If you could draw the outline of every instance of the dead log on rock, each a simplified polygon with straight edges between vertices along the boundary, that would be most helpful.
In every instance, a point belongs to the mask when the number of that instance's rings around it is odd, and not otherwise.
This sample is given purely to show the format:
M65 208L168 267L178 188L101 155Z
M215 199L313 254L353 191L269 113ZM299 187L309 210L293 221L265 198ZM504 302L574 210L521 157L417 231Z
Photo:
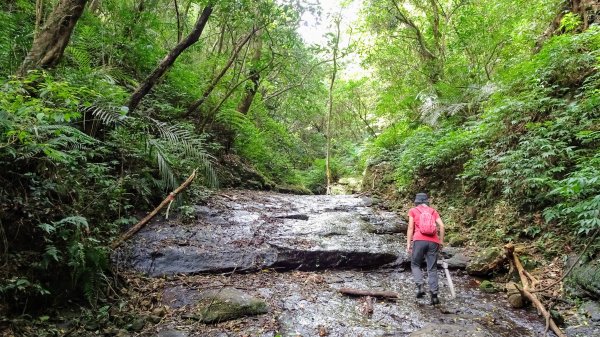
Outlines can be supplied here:
M194 170L190 176L186 180L186 181L173 191L162 201L160 205L156 207L153 211L122 235L111 244L111 248L115 249L120 246L123 242L127 240L136 233L142 228L163 208L174 200L177 195L191 184L196 175L196 170Z
M339 291L340 293L353 296L367 296L383 298L393 299L397 299L401 296L397 293L389 291L382 291L364 290L349 288L340 288Z
M520 288L517 284L517 289L536 307L538 311L546 320L546 331L550 328L558 337L566 337L566 336L555 323L551 316L551 315L534 293L532 293L535 289L531 288L531 281L534 285L540 283L526 271L524 269L517 255L514 251L514 245L508 244L505 249L510 261L514 266L518 272L521 280L522 285Z

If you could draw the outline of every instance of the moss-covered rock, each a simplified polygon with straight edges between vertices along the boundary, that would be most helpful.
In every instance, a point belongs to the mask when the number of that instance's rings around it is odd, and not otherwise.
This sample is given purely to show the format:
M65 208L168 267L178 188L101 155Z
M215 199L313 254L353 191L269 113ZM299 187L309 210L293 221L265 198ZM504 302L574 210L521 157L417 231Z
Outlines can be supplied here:
M204 291L201 295L201 299L196 308L196 316L202 323L216 323L236 319L241 317L257 315L267 313L268 309L267 304L263 301L244 293L234 288L224 288L222 289Z
M462 233L459 233L453 232L448 234L446 239L451 246L459 247L464 245L468 239L467 236Z
M504 250L498 247L489 247L480 252L473 257L468 265L466 269L468 274L476 276L487 276L491 274L498 269L502 268L506 260L506 256Z
M580 296L583 295L595 299L600 299L600 259L585 263L580 263L576 266L574 268L566 281L567 288L571 294Z
M495 293L499 291L499 290L494 283L488 280L485 280L480 283L479 288L482 291L488 293Z
M282 193L290 194L305 195L311 195L313 194L310 190L305 187L296 185L276 185L274 189L276 191Z

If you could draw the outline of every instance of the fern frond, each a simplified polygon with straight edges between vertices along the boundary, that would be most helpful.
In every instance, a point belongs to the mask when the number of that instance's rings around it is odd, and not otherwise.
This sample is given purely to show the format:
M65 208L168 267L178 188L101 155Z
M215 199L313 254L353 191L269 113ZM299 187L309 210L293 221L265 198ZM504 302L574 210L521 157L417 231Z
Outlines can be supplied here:
M70 56L71 58L83 72L90 72L92 67L92 60L90 54L84 49L73 45L69 45L66 49L66 55Z
M169 159L164 148L162 146L157 140L153 139L147 139L147 148L150 155L156 156L158 166L160 175L162 180L165 184L165 189L174 189L178 186L177 184L176 177L172 169L172 164Z
M163 139L170 142L173 146L181 148L185 155L197 159L200 163L208 186L216 188L218 185L216 173L213 168L212 163L213 157L206 151L203 139L194 134L193 132L176 124L171 125L148 117L147 119L150 121L153 128L160 136Z
M37 138L42 139L47 139L53 136L55 137L59 137L64 134L69 137L61 139L66 142L74 143L75 142L87 144L93 144L99 142L96 139L73 127L68 126L64 125L39 125L28 129L27 131L37 135Z
M235 129L241 129L248 125L249 121L248 122L247 116L241 113L234 108L226 108L219 110L215 117L216 121L222 124L227 125Z
M85 113L91 113L95 117L100 119L105 125L118 124L122 125L129 117L119 112L108 110L108 109L93 105L93 106L82 108L81 111Z

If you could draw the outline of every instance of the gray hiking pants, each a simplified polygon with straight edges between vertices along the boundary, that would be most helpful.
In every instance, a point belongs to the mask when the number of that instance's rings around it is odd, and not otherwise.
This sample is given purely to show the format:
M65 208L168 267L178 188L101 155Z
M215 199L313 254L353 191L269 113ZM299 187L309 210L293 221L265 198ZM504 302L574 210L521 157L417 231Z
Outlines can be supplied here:
M413 248L411 264L411 268L414 281L417 284L423 284L423 274L421 269L421 265L424 259L425 259L427 266L427 270L429 289L430 292L437 294L439 289L438 284L437 261L439 246L437 243L429 241L419 241L413 241Z

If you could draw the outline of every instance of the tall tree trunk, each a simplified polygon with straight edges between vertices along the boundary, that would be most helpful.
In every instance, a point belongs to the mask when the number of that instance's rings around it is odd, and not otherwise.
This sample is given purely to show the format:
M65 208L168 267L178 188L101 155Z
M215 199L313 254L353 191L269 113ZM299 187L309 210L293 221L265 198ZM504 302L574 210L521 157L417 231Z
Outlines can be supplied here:
M260 61L262 54L262 43L261 34L259 30L255 37L254 53L251 62L251 66L250 70L249 79L251 83L247 88L244 95L237 108L237 111L243 114L247 114L250 108L254 98L258 90L260 82L260 70L259 72Z
M434 85L441 81L442 72L442 68L439 62L439 55L436 54L439 50L438 45L431 47L421 29L414 20L410 17L410 13L401 8L395 0L390 0L395 10L393 13L391 9L390 12L398 21L407 26L412 33L418 45L417 50L422 61L429 69L427 75L431 84ZM435 38L435 43L437 43L441 37L441 33L439 30L439 15L436 3L432 0L430 3L435 7L431 9L434 11L434 18L433 27Z
M157 81L164 75L173 64L182 52L198 41L207 22L212 12L212 6L205 7L198 19L193 29L188 36L174 47L163 59L150 75L139 86L132 95L128 103L129 111L131 112L135 110L144 96L148 94Z
M336 31L335 40L334 42L332 60L333 58L333 67L331 79L329 88L328 107L327 121L326 130L326 176L327 180L326 193L327 195L331 194L332 180L331 167L330 163L331 159L331 124L333 109L333 90L336 77L337 73L337 57L339 44L340 34L340 18L335 18Z
M582 31L587 30L592 23L600 23L600 5L597 0L564 0L555 17L543 34L537 40L534 48L534 52L539 52L547 40L553 36L562 34L563 32L559 30L562 20L567 13L572 13L579 16L582 21L582 23L578 30Z
M50 68L56 65L62 56L78 20L81 16L84 10L87 0L61 0L56 6L33 41L31 49L21 65L18 74L22 76L26 74L28 70L39 68Z

